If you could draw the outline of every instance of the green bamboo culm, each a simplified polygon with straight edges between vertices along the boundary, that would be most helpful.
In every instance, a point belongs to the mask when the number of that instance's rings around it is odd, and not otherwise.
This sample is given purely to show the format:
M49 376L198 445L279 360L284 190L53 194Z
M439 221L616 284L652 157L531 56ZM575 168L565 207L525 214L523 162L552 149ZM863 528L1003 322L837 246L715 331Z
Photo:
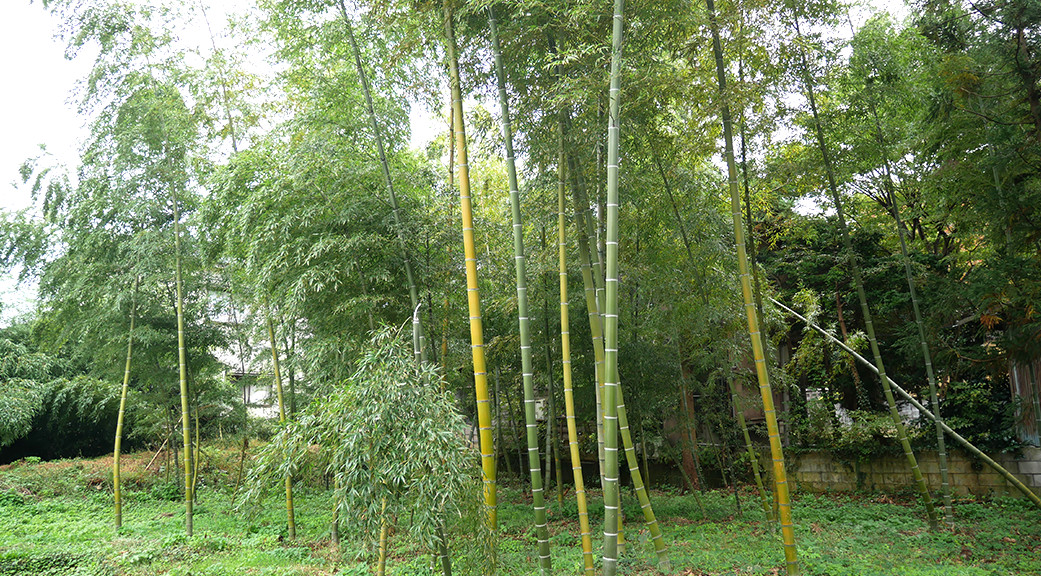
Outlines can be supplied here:
M939 423L942 430L964 449L980 459L1004 478L1039 508L1041 508L1041 498L1017 478L951 428L895 382L887 377L889 385L903 398L928 418ZM778 307L794 316L821 334L827 339L841 348L855 359L872 371L878 374L876 366L827 331L778 301L770 298Z
M122 503L120 465L122 435L130 376L133 338L136 316L136 299L139 281L139 277L135 276L132 291L132 300L124 377L121 391L120 402L115 435L113 463L113 480L115 524L117 531L122 527Z
M815 91L810 77L805 51L800 48L799 52L806 94L814 122L816 137L827 177L828 188L836 211L836 216L844 250L856 288L864 320L866 332L893 423L920 496L925 507L930 528L935 530L940 527L931 495L910 444L889 383L875 334L872 316L869 308L858 257L854 250L850 239L842 202L838 190L833 167L816 104ZM802 38L798 17L793 13L794 27L801 46Z
M597 370L598 390L605 389L604 368L605 349L600 309L595 293L594 270L600 269L598 264L595 268L591 262L590 234L593 229L592 219L582 216L589 211L589 205L585 195L577 191L573 196L575 208L576 235L578 239L580 265L582 272L586 303ZM671 569L671 565L660 526L657 521L645 487L629 429L622 390L620 384L616 389L616 412L622 446L638 500L657 555L660 569L667 572ZM584 184L571 173L570 180L575 190L583 190ZM567 167L569 171L577 171L577 163L569 154ZM604 434L598 433L598 438L604 438ZM601 476L602 486L604 476L602 471ZM565 116L565 129L567 124Z
M489 24L496 75L501 116L501 127L504 139L513 231L515 268L523 385L525 401L526 436L528 453L540 570L542 574L549 574L551 570L551 560L544 494L539 453L531 354L530 323L528 308L526 273L526 264L519 190L512 139L512 132L505 78L494 10L490 6L488 12Z
M273 323L269 311L266 320L272 356L274 376L279 413L279 422L284 423L286 419L285 407L281 374ZM287 474L284 481L285 485L285 497L289 539L296 539L296 530L293 499L292 478L291 474Z
M592 549L592 534L589 522L586 492L581 464L573 389L571 365L569 320L565 203L565 153L563 133L563 122L560 122L558 165L558 258L559 280L563 385L569 449L578 511L584 570L585 576L592 576L595 570Z
M347 33L349 43L351 47L356 72L364 94L366 109L375 140L383 176L391 206L397 238L400 245L412 309L416 310L420 304L418 289L407 244L405 240L398 199L393 183L383 141L383 133L375 112L368 77L362 62L361 53L354 34L352 23L343 0L339 0L338 3ZM419 343L417 357L417 361L426 362L427 348L426 338L421 323L417 322L414 325L414 332Z
M929 386L932 411L936 418L935 425L938 450L938 461L941 478L941 493L944 503L945 520L948 526L954 526L953 507L949 476L947 453L939 406L938 389L933 367L930 347L927 340L911 266L906 240L906 229L901 218L896 196L890 191L890 198L894 219L897 226L905 272L911 298L913 310ZM886 173L887 182L892 185L887 162Z
M450 71L454 135L458 157L458 178L469 313L475 388L476 395L484 493L488 529L493 536L491 540L493 547L489 555L488 574L494 574L496 570L494 543L494 535L497 529L496 497L496 472L494 456L494 444L484 348L483 334L477 277L476 253L474 240L473 217L459 70L451 0L445 0L443 4L447 54Z
M184 450L183 459L185 486L185 505L186 511L185 526L187 536L191 537L193 533L193 503L194 499L192 477L190 424L189 405L189 394L187 377L186 354L184 327L181 239L179 201L175 186L171 186L171 194L173 205L173 216L175 248L175 287L178 345L179 384L182 413L182 437Z
M606 267L604 309L604 373L605 383L603 397L604 415L605 471L603 493L605 510L604 529L603 565L605 576L613 576L617 573L618 526L620 502L619 493L618 427L617 392L619 387L618 366L618 234L619 172L620 97L624 0L615 0L613 16L609 98L607 185Z
M717 18L713 0L706 0L712 38L724 139L733 226L738 269L749 334L760 392L762 398L771 452L776 490L776 498L787 572L791 576L800 574L792 517L790 496L772 390L767 370L765 353L758 316L753 297L741 210L741 201L734 149L732 119L728 102L726 74Z

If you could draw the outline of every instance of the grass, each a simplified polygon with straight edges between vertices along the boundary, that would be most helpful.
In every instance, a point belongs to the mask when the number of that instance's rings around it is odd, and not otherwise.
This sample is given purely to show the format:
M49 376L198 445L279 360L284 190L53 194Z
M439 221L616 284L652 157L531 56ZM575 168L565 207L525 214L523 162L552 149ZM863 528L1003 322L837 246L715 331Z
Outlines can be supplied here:
M328 536L330 497L320 481L301 482L297 488L298 540L287 540L284 510L276 492L252 514L233 508L229 486L234 484L237 454L233 446L210 446L209 468L203 467L193 538L183 536L184 513L178 492L178 474L145 467L152 454L133 454L124 459L125 483L124 528L117 533L112 526L111 482L108 478L109 459L26 462L0 467L0 576L28 575L95 576L161 574L186 576L307 575L359 575L371 573L372 549L357 535L345 534L341 555L332 550ZM911 576L1041 574L1041 513L1025 501L1008 499L981 502L965 500L956 503L956 528L933 533L928 531L921 508L910 497L898 498L874 494L798 495L795 501L796 533L804 573L817 576L876 575ZM702 495L705 516L691 495L655 491L652 502L668 541L675 574L686 576L784 574L779 533L765 520L750 490L741 490L744 516L737 516L732 492L716 491ZM500 488L498 557L502 576L528 575L537 573L530 496L509 485ZM573 494L569 492L562 508L553 501L549 514L554 568L560 574L581 574L582 561ZM647 534L638 521L639 507L633 495L625 494L627 549L620 563L620 574L658 575ZM389 573L399 575L435 574L433 557L402 532L393 534ZM474 537L473 519L465 519L451 530L456 574L481 574L484 551ZM594 506L590 516L596 530L602 522L603 506Z

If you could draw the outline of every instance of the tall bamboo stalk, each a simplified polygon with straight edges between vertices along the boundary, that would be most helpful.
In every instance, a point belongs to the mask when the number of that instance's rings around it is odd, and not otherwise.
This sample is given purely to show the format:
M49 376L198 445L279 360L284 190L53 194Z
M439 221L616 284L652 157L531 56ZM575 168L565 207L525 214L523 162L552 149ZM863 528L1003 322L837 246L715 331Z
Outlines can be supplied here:
M488 529L494 534L497 529L496 487L496 473L494 457L494 444L486 368L481 311L480 307L470 185L459 70L451 0L445 0L443 4L447 54L449 65L452 100L453 122L458 159L458 176L468 303L475 388L477 407L484 493ZM494 553L492 553L489 571L495 573Z
M592 238L588 233L592 220L581 216L584 211L588 211L588 202L583 200L584 195L576 193L573 197L576 214L576 230L586 303L596 363L600 368L597 372L598 390L604 387L605 372L603 368L605 355L605 350L600 310L595 293L594 269L590 261L590 252L589 243ZM664 540L643 483L629 428L622 390L619 385L616 390L617 418L622 445L636 494L656 551L660 567L666 572L670 566ZM585 187L582 181L571 175L573 188L581 190ZM577 163L569 155L568 162L569 171L576 170ZM605 467L601 466L601 478L602 486ZM619 544L624 546L624 540Z
M128 334L127 353L124 376L121 392L114 444L113 471L113 480L115 515L115 524L118 531L122 526L122 509L120 463L122 437L126 403L128 392L132 354L133 335L136 317L136 300L139 278L135 276L132 295L132 304Z
M571 366L569 321L566 231L565 210L565 159L563 132L563 122L560 122L558 140L558 246L562 365L566 420L567 424L569 448L578 510L581 542L583 552L584 574L590 576L594 573L591 533L588 515L587 500L581 463L574 400Z
M901 396L928 418L939 423L943 431L966 450L982 460L995 471L1002 476L1041 509L1041 498L1017 478L951 428L895 382L887 377L889 385ZM797 318L824 336L871 370L878 374L876 366L841 341L825 330L785 305L772 298L771 299L776 305Z
M541 572L548 575L551 571L551 560L542 479L539 459L538 430L535 414L535 404L532 368L526 273L526 264L519 190L512 139L512 131L505 79L497 30L497 24L493 8L488 8L489 23L495 66L501 115L501 126L504 139L513 231L515 269L523 383L525 399L525 418L527 430L527 441L536 532L539 551L539 563Z
M279 422L284 423L286 419L285 405L278 353L273 324L269 311L266 320L273 363L273 368L279 412ZM285 485L285 494L289 539L296 539L296 529L293 500L292 479L291 474L287 474L284 481Z
M842 202L838 192L834 170L817 109L814 88L810 78L805 52L800 48L799 52L807 97L814 122L817 141L826 173L829 191L836 211L840 235L860 302L865 324L865 329L883 388L892 420L909 467L915 479L916 486L925 506L929 524L931 529L938 529L938 520L929 490L911 447L888 380L875 333L872 317L868 303L858 257L853 248L849 235ZM794 27L800 42L802 38L797 15L793 15Z
M605 505L603 566L605 576L615 576L617 569L618 527L620 498L618 476L619 472L618 449L618 390L619 386L618 367L618 234L620 99L624 0L615 0L612 27L612 39L609 100L607 191L606 267L604 309L604 366L605 382L603 398L604 408L605 474L603 492Z
M772 391L766 365L766 360L757 311L754 305L741 211L741 202L734 150L732 120L727 95L727 81L717 18L713 0L706 0L712 36L724 137L725 154L728 171L728 183L740 281L748 328L766 421L771 450L777 494L776 500L781 528L787 573L792 576L800 573L793 527L789 489Z
M395 231L401 248L412 309L416 310L420 304L418 291L409 251L405 240L398 199L393 183L383 141L383 134L374 109L371 91L359 48L354 35L352 23L343 0L337 0L339 5L351 48L356 70L365 98L366 110L375 139L379 159L392 210L395 226ZM425 362L427 354L426 336L419 321L414 323L414 331L419 342L417 360Z
M185 338L184 327L181 237L180 222L179 201L175 185L171 185L171 193L173 205L175 248L175 279L178 350L179 383L182 414L182 437L184 449L183 461L185 486L186 533L190 538L193 534L193 508L194 498L192 482L190 420Z

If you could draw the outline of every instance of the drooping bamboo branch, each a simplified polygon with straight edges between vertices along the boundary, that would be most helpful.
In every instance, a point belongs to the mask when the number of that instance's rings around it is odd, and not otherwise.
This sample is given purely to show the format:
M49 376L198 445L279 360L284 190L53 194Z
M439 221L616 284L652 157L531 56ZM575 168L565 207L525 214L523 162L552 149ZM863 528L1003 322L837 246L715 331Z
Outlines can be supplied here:
M814 123L817 142L825 169L830 194L835 208L840 235L860 302L866 332L888 405L891 418L895 427L909 467L915 479L916 486L925 506L929 524L931 529L938 529L938 520L929 490L907 437L906 430L890 388L874 329L873 321L864 286L859 260L852 246L845 217L843 206L838 190L834 170L818 112L813 84L809 76L809 70L805 52L800 47L799 52L806 93ZM793 15L794 27L800 42L802 38L797 15Z
M1037 506L1041 509L1041 498L1017 478L951 428L895 382L887 377L889 385L903 398L927 417L938 423L944 432L963 448L982 460L996 472L1003 477ZM878 374L877 369L872 363L825 330L785 305L771 298L772 302L785 311L791 314L824 336L828 340L837 345L866 367Z
M458 176L464 253L475 389L477 406L484 495L488 530L494 534L497 530L496 477L490 404L487 379L481 311L479 297L470 185L459 70L451 0L443 2L447 57L450 71L454 135L458 160ZM489 568L490 574L496 571L493 551Z
M740 281L748 328L766 421L773 463L774 478L776 482L778 514L781 526L787 573L792 576L800 573L793 527L789 490L775 409L757 311L754 304L742 222L741 205L733 140L732 120L727 95L727 82L718 22L713 0L706 0L712 37L724 138L725 154L728 171L728 183Z
M127 353L123 383L121 390L120 402L115 435L113 463L113 480L115 515L115 524L118 531L122 526L122 508L120 464L122 435L130 376L133 338L136 316L136 299L139 281L139 277L135 276L132 295L132 302L127 344Z
M490 32L494 58L501 115L501 125L506 151L506 163L512 220L515 268L523 383L525 399L525 420L527 428L527 442L536 532L539 551L539 563L542 574L549 574L551 570L551 558L542 480L539 458L538 431L535 415L535 405L527 292L526 264L519 190L512 139L512 131L505 79L494 11L490 6L488 10Z
M277 344L270 312L268 310L266 321L271 349L273 368L279 412L279 422L284 423L286 419L286 413ZM287 516L289 539L296 539L296 530L293 499L292 478L291 474L287 474L284 480L285 486L285 497Z
M569 447L578 510L581 542L583 553L584 575L591 576L594 572L591 533L588 514L587 499L579 449L571 367L568 295L568 283L566 257L565 184L565 159L563 132L563 122L559 122L558 163L558 245L562 367L565 405Z

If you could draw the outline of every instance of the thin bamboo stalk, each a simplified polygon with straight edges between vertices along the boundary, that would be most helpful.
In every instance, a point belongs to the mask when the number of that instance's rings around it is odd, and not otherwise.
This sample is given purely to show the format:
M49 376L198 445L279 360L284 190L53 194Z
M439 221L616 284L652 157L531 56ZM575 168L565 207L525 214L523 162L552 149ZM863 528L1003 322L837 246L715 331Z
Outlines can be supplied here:
M894 390L923 414L935 422L939 422L944 432L965 449L980 459L1014 486L1037 506L1041 509L1041 498L1012 474L951 428L895 382L887 376L888 381L893 390ZM878 370L872 363L825 330L775 299L769 299L782 309L799 319L837 345L864 365L873 371Z
M286 419L285 405L278 353L273 324L269 311L266 320L273 363L273 367L279 412L279 422L284 423ZM289 539L295 539L296 531L293 498L292 476L288 473L284 480Z
M800 48L799 52L807 98L814 121L816 137L824 165L830 194L836 210L840 234L856 288L862 311L866 332L888 405L891 418L895 427L909 467L915 479L916 486L924 504L931 529L936 530L939 526L931 495L910 444L891 389L889 385L874 329L873 321L865 290L858 259L849 236L842 202L839 195L829 150L826 144L822 124L819 118L814 87L809 77L808 66L805 52ZM797 16L793 15L794 27L800 42L802 38Z
M173 204L175 248L175 278L178 345L179 384L182 414L181 420L182 428L184 479L185 483L186 533L190 538L193 534L193 510L194 498L192 482L190 421L185 338L184 329L182 261L179 201L175 185L171 185L171 193Z
M130 376L133 338L136 316L136 300L139 278L135 276L132 295L132 303L127 345L127 354L115 434L113 464L113 477L115 520L116 529L119 530L122 526L122 505L120 464L122 435Z
M604 378L606 373L603 368L605 353L602 324L595 292L593 267L590 262L589 235L582 230L591 230L588 225L591 220L577 216L588 209L588 203L581 200L582 195L573 195L576 213L576 235L578 239L579 253L585 292L586 303L596 362L601 368L597 372L598 390L602 389L605 383ZM620 386L616 390L617 405L616 412L622 444L635 491L656 551L661 568L666 571L670 565L664 540L643 483L629 428L622 390ZM573 188L580 189L584 187L581 181L572 177ZM569 155L568 164L569 171L575 169L576 163ZM603 466L601 471L601 485L604 486Z
M459 70L451 0L445 0L443 4L447 54L449 63L452 100L453 122L458 159L458 176L468 303L475 388L477 405L484 494L488 529L494 534L497 530L496 474L494 456L494 442L491 423L491 412L488 388L481 311L480 307L469 172ZM493 559L488 571L494 573L496 569ZM488 558L494 559L495 554L491 553Z
M732 377L728 381L731 393L732 404L734 408L736 418L743 435L746 451L749 457L764 514L769 522L774 520L770 503L765 490L759 465L758 456L753 446L740 403L736 385Z
M777 492L776 499L781 527L787 574L793 576L800 573L791 512L791 505L783 454L771 387L766 365L766 359L757 311L754 305L741 211L741 203L734 150L732 122L727 96L727 81L717 18L713 0L706 0L712 38L724 136L725 154L727 165L732 217L742 295L747 319L747 323L764 410L773 461L773 469Z
M375 113L371 91L366 72L362 62L360 51L353 32L353 26L343 0L338 0L352 52L356 71L364 94L367 112L375 139L381 167L390 202L395 225L395 230L402 253L412 310L417 310L420 304L418 290L410 255L405 238L398 199L393 183L383 141L383 133ZM426 362L427 348L426 338L417 314L414 318L414 332L418 341L417 361Z
M560 125L558 163L558 258L561 326L561 345L564 397L569 447L579 519L581 543L583 552L584 575L591 576L594 572L592 548L592 534L589 522L586 492L579 448L571 368L568 293L568 281L566 257L565 189L565 161L563 130L562 121Z
M525 252L519 190L512 139L511 122L495 14L490 6L488 12L490 30L496 74L501 115L501 126L504 138L513 232L514 253L523 383L525 399L525 416L536 533L539 552L539 565L542 574L549 574L552 570L547 522L538 447L538 429L535 417L535 404L531 354L530 323L528 308Z

